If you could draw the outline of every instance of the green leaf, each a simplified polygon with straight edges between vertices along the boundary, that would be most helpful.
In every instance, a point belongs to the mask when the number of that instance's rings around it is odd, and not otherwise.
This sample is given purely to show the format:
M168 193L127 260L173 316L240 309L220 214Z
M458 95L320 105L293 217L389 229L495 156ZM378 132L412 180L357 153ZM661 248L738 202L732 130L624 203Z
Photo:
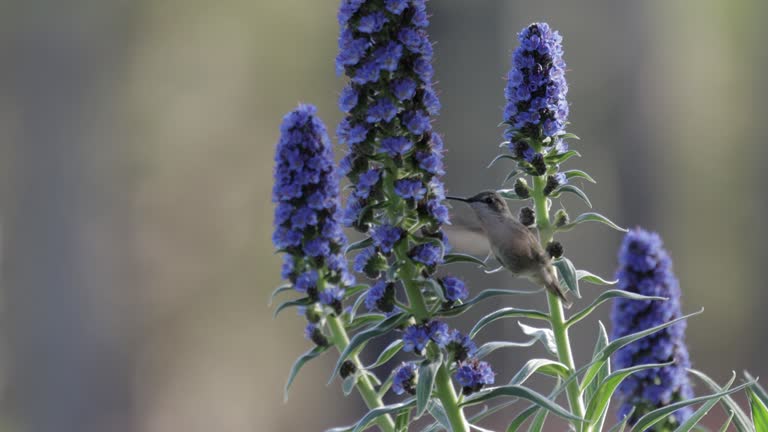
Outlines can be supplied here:
M272 293L268 302L268 306L270 306L271 308L272 303L277 295L281 293L286 291L290 291L293 289L293 285L289 283L290 284L285 284L277 287Z
M768 394L763 388L757 381L757 379L753 378L748 371L744 371L744 374L747 379L751 381L755 381L755 383L752 387L752 391L754 391L756 395L767 407L768 405Z
M391 331L403 323L409 317L404 313L399 313L391 316L375 326L357 333L351 338L350 342L340 355L338 360L329 380L329 385L338 373L343 363L356 349L361 348L371 339L381 336Z
M384 320L386 316L379 314L362 314L364 315L359 315L353 318L353 320L346 325L346 330L352 330L374 323L380 322Z
M462 407L475 405L483 402L489 399L504 396L528 400L540 407L548 410L562 418L579 422L583 420L572 414L544 396L532 390L522 386L514 385L501 386L485 389L465 398L460 405Z
M566 323L566 327L570 327L585 318L590 314L598 307L602 304L614 298L624 298L632 300L643 301L658 300L666 302L667 298L663 297L647 296L623 290L616 289L614 290L607 290L600 294L591 304L568 319Z
M480 359L481 359L488 355L492 352L498 349L506 348L529 347L536 343L538 339L534 338L526 342L516 342L496 341L488 342L484 344L478 348L474 357Z
M435 296L441 303L445 303L446 299L444 293L443 288L435 279L429 278L421 283L436 295Z
M567 192L575 194L585 202L589 208L592 208L592 204L586 194L580 189L573 185L567 184L559 186L551 195L554 199L555 198L559 197L562 193Z
M580 178L582 178L591 183L595 184L596 182L590 175L583 171L573 169L575 170L569 170L562 173L565 174L565 175L567 179Z
M485 316L478 321L469 333L469 337L472 338L483 328L496 320L508 318L527 318L544 320L548 320L549 316L545 313L537 310L520 309L512 307L503 308L493 312Z
M748 387L746 391L749 397L752 415L752 421L757 431L768 431L768 409L761 399L755 393L751 387Z
M576 270L576 275L578 280L582 280L588 283L596 285L614 285L618 283L618 280L613 280L609 281L591 273L591 272L584 270Z
M612 427L609 431L610 432L624 432L625 429L629 420L632 416L635 410L635 407L632 407L628 414L625 416L623 420Z
M541 432L545 421L547 416L549 412L546 410L540 408L534 419L529 427L528 432Z
M572 262L567 257L563 257L554 261L553 264L558 270L561 281L577 298L582 298L579 291L578 280L576 273L576 270Z
M569 375L569 369L563 364L557 361L548 359L530 359L513 377L508 384L513 385L521 385L532 375L537 372L552 376L560 377L566 379Z
M351 432L359 432L365 430L368 425L376 419L384 415L397 413L399 415L405 410L409 410L415 405L416 401L414 398L409 398L408 400L401 402L369 410L354 426ZM408 423L407 418L405 423Z
M467 254L457 253L450 253L444 255L444 264L448 264L461 262L478 264L482 267L487 267L484 261L476 257Z
M359 293L368 289L370 287L366 284L358 284L345 288L344 298L347 299Z
M517 432L524 422L534 414L538 411L538 406L533 405L520 413L510 424L507 429L507 432Z
M726 396L720 401L730 412L734 413L734 424L739 432L754 432L754 428L748 415L743 411L738 403L736 403L734 399L729 396ZM702 372L692 369L688 369L689 372L696 376L708 386L713 392L722 392L723 390L715 381Z
M739 391L753 384L753 382L749 382L729 390L709 395L694 398L674 403L650 412L640 418L631 430L639 432L644 431L658 422L663 420L676 411L685 407L714 399L719 400L725 396Z
M410 419L410 414L412 410L408 409L403 411L397 416L395 426L395 432L407 432Z
M297 359L292 366L286 383L284 389L284 400L287 401L290 387L301 368L309 361L317 357L323 353L328 350L329 346L317 346L312 349L308 351L298 358Z
M516 403L518 401L514 399L512 400L503 402L490 408L485 407L479 412L469 417L468 422L475 423Z
M447 414L444 409L440 401L436 399L431 399L428 405L427 409L430 414L437 422L438 428L441 427L447 430L451 430L451 426Z
M527 198L523 198L517 195L514 191L514 189L500 189L502 190L497 190L497 193L505 199L512 200L520 200L529 199Z
M674 432L687 432L691 431L708 412L718 403L718 399L714 399L709 401L704 404L690 417L684 422L676 428ZM733 373L732 378L725 384L724 389L728 390L733 383L736 377L736 373Z
M350 244L345 248L344 253L346 256L349 252L365 248L373 244L373 239L370 237L358 241Z
M285 309L292 307L307 306L313 303L312 299L306 297L295 300L287 301L280 304L275 310L273 314L273 318L277 317L279 313Z
M470 430L475 430L479 432L495 432L473 424L469 424Z
M532 336L538 340L541 341L550 354L556 357L557 355L557 348L553 331L548 328L538 328L529 326L522 323L518 322L518 324L523 332L527 335Z
M402 339L397 339L391 343L382 351L378 357L375 362L368 366L366 369L373 369L380 366L384 364L388 361L393 357L402 349L403 343Z
M497 161L504 159L509 159L513 160L516 158L512 155L508 154L501 154L497 156L487 165L487 168L491 168Z
M549 164L560 164L575 156L581 157L580 153L574 150L571 150L564 153L545 157L546 162Z
M506 184L508 182L519 174L523 173L520 170L514 169L513 170L509 172L502 183L502 185Z
M585 400L589 403L597 392L599 386L611 372L610 362L605 362L604 364L597 373L595 379L585 388ZM598 336L593 353L593 357L598 355L598 354L609 342L607 332L602 322L598 321L599 329ZM604 410L602 414L596 423L597 428L595 430L599 431L603 429L604 422L607 414L607 410Z
M578 373L585 369L587 370L580 385L583 390L595 377L602 367L603 363L607 361L612 354L623 347L635 341L694 316L702 313L703 309L698 311L678 318L651 328L616 339L610 343L603 349L598 354L590 363L579 369Z
M467 311L472 306L483 300L497 296L520 295L524 295L537 294L543 291L543 289L532 291L497 289L487 289L482 291L476 296L466 302L459 305L455 305L450 309L436 312L438 316L457 316Z
M346 397L347 396L351 393L357 383L357 378L358 378L357 374L354 374L347 377L343 380L342 387L343 393Z
M734 417L734 412L730 410L730 414L728 418L721 428L720 427L719 432L727 432L730 425Z
M558 135L557 136L558 138L565 139L573 139L580 140L580 138L576 135L572 133L565 132Z
M595 424L607 409L611 397L618 386L625 378L638 371L662 367L672 364L672 362L661 364L645 364L619 370L607 376L599 385L594 395L588 404L585 415L585 420L591 424Z
M618 231L623 232L627 232L627 229L621 227L616 224L606 217L598 213L593 212L589 212L582 214L577 217L569 223L556 230L562 232L572 230L576 225L586 222L597 222L602 223Z
M426 409L434 387L437 370L442 364L442 355L441 355L433 361L424 361L419 368L416 392L417 403L416 408L415 418L420 418Z

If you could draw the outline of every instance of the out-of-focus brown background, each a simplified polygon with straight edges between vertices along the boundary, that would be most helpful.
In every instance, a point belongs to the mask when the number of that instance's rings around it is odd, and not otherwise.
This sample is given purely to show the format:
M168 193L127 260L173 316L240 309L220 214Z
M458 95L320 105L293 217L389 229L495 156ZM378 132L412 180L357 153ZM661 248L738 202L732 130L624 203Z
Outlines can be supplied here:
M0 170L2 174L2 313L0 317L0 431L310 431L352 422L363 412L358 397L342 398L338 383L325 386L333 354L312 363L299 376L288 404L282 402L282 386L293 358L308 348L299 318L288 313L273 321L266 303L268 293L279 283L279 258L272 253L270 190L273 152L281 116L301 101L315 103L332 131L341 117L334 102L344 80L334 74L336 0L216 0L69 1L9 0L0 5ZM501 167L483 169L497 151L505 75L518 30L533 20L547 20L564 35L569 74L572 130L584 139L574 145L585 157L568 164L589 171L600 183L585 186L597 209L625 226L641 225L661 232L674 258L687 312L705 306L705 314L690 321L688 339L694 365L722 381L733 370L767 374L765 337L768 327L764 264L768 258L764 167L768 164L765 91L767 3L756 0L719 1L555 2L433 0L430 4L437 79L444 109L435 126L446 137L449 190L460 195L499 185L506 171ZM567 252L578 266L608 276L614 271L620 235L596 224L562 236ZM502 275L486 276L470 265L454 269L469 280L473 290L494 286L530 287ZM582 363L591 351L597 325L593 319L573 331L577 360ZM492 356L500 381L508 379L529 352L512 350ZM481 338L523 339L513 321L490 328ZM509 412L484 424L494 430L505 427ZM466 329L485 308L454 324ZM584 287L585 298L592 298L602 288ZM542 298L517 303L544 307ZM572 215L584 206L568 201ZM607 307L597 317L607 323Z

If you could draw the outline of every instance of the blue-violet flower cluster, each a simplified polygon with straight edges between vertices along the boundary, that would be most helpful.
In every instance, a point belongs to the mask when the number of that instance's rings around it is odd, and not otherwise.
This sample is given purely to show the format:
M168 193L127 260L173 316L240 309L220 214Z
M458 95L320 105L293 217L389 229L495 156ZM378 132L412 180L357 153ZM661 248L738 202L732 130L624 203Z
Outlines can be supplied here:
M668 322L681 316L680 289L672 270L672 262L658 235L641 229L635 229L626 234L621 247L619 257L620 266L617 275L620 289L648 296L667 297L667 301L639 301L627 299L616 299L612 311L612 340ZM618 413L619 419L625 417L634 406L635 410L630 421L632 423L651 410L694 397L685 369L690 367L689 355L684 341L685 323L681 322L634 342L618 351L613 360L616 369L645 364L675 362L668 366L637 372L624 380L617 391L621 404ZM666 422L678 425L692 414L688 407L675 412ZM663 422L656 425L657 430L664 430L670 424Z

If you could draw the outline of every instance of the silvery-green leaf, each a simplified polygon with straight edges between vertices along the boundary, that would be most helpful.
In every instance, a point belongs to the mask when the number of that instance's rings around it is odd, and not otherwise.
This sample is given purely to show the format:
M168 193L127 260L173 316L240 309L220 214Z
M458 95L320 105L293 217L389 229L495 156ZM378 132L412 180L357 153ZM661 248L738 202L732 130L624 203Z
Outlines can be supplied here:
M725 408L734 414L734 424L739 432L755 432L749 416L744 412L738 403L730 396L725 396L721 401ZM715 381L702 372L692 369L688 369L689 372L696 376L710 388L713 392L721 392L724 390Z
M446 430L451 430L450 422L446 413L441 403L438 399L431 399L428 405L427 409L431 416L437 421L438 425L442 427Z
M513 170L509 172L502 183L502 185L506 184L508 182L519 174L523 173L522 172L516 169L513 169Z
M526 387L515 385L506 385L484 389L467 397L461 402L460 406L472 406L483 402L489 399L504 396L528 400L540 407L548 410L562 418L579 422L583 420L572 414L544 396Z
M578 280L582 280L589 283L597 285L614 285L618 283L618 280L613 280L609 281L591 273L591 272L584 270L576 270L576 275Z
M366 284L356 284L345 289L344 298L347 299L359 293L368 289L370 287Z
M567 224L557 229L559 231L568 231L572 229L577 225L586 222L599 222L604 224L618 231L623 232L627 232L626 229L619 226L606 217L598 213L592 212L588 212L578 216L574 220Z
M433 361L429 362L425 361L419 366L416 394L417 401L415 418L420 418L426 409L432 393L434 386L435 377L438 369L442 363L442 355Z
M347 330L354 330L358 328L383 321L385 318L385 316L380 314L363 314L355 317L346 327Z
M288 400L289 389L300 369L309 361L317 357L323 353L328 350L329 346L317 346L312 349L306 352L295 361L291 368L284 390L284 400Z
M540 408L537 413L530 425L528 431L531 432L541 432L545 421L549 411Z
M364 303L367 293L361 293L357 298L353 304L348 314L347 323L345 324L350 324L354 319L360 306Z
M687 432L691 431L708 412L719 402L716 398L705 403L684 422L676 428L674 432ZM724 390L728 390L733 383L736 377L735 371L730 380L724 385Z
M610 374L603 381L599 383L598 387L593 396L588 403L585 414L585 420L591 424L595 424L607 409L611 398L614 392L621 382L630 375L639 371L644 370L663 367L672 364L672 362L660 364L648 364L640 365L619 370Z
M435 279L431 278L424 281L423 285L436 295L435 296L441 303L445 303L446 299L444 293L443 288Z
M524 422L533 415L537 412L539 406L533 405L520 413L510 424L507 428L506 432L517 432Z
M575 170L569 170L562 173L565 174L565 175L567 179L580 178L582 178L591 183L595 184L596 182L590 175L583 171L574 169Z
M753 378L751 374L748 371L744 371L744 374L747 379L751 381L755 381L755 383L751 388L757 397L768 407L768 393L763 388L757 381L757 379Z
M635 407L632 407L628 414L625 416L623 420L612 427L609 431L610 432L624 432L629 420L632 416L635 410Z
M475 430L479 432L495 432L473 424L469 424L470 428L470 430Z
M472 338L483 328L496 320L508 318L527 318L544 320L548 320L548 314L540 311L508 307L493 312L485 316L478 321L469 333L469 337Z
M570 327L585 318L598 307L609 300L616 298L624 298L639 301L650 301L655 300L664 301L668 299L664 297L647 296L623 290L607 290L600 294L591 304L568 319L566 323L566 327Z
M531 359L516 373L510 381L509 384L514 385L521 385L532 375L537 372L552 376L560 377L566 379L569 375L569 369L563 364L557 361L548 359Z
M352 391L354 389L357 382L357 374L352 374L344 379L342 385L343 395L348 396Z
M552 262L557 269L560 276L561 284L566 286L577 298L582 298L579 291L578 280L576 273L576 270L572 262L567 257L562 257Z
M564 132L564 133L557 134L558 138L565 139L573 139L580 140L580 138L576 135L572 133Z
M515 399L503 402L499 404L489 408L485 407L479 412L469 417L468 420L470 422L475 423L516 403L518 401Z
M632 429L633 432L639 432L644 431L660 421L661 421L676 411L685 407L714 399L719 400L725 396L742 390L753 384L753 382L749 382L732 389L717 393L690 399L674 403L652 411L646 414L639 419Z
M373 239L370 237L358 241L350 244L345 248L344 253L345 255L352 251L362 249L367 247L373 244Z
M558 187L551 195L551 197L556 198L560 196L566 192L575 194L585 202L589 208L592 208L592 205L588 197L582 190L575 186L570 184L566 184Z
M527 198L523 198L517 195L514 191L514 189L503 189L497 191L502 198L510 200L520 200L529 199Z
M526 342L516 342L496 341L488 342L479 347L474 357L478 359L481 359L488 355L492 352L498 349L506 348L529 347L536 343L538 339L534 338Z
M313 303L313 301L307 297L306 297L295 300L287 301L280 304L275 310L273 314L273 318L277 317L279 313L285 309L292 307L307 306Z
M757 431L768 431L768 409L759 396L756 395L752 388L748 387L746 391L748 395L750 403L753 423Z
M407 409L400 412L396 419L395 428L395 432L407 432L409 423L410 421L410 417L411 409Z
M290 291L293 289L293 285L289 283L290 284L286 284L276 287L272 293L268 302L268 306L271 306L274 299L277 295L281 293L286 291Z
M730 414L727 420L726 421L719 430L719 432L727 432L732 421L734 417L734 412L730 410Z
M385 396L387 392L390 388L393 382L394 376L397 368L393 368L387 378L379 388L377 391L377 395L381 398Z
M368 425L381 416L389 414L393 415L395 414L400 415L403 411L411 409L416 403L415 398L410 398L405 401L369 410L355 425L351 432L360 432L366 429ZM407 425L407 418L406 423Z
M450 253L444 255L444 264L448 264L461 262L477 264L483 267L487 267L484 261L476 257L467 254L457 253Z
M380 354L374 363L367 367L367 369L373 369L382 365L388 361L398 353L402 349L403 343L402 339L398 339L389 344Z
M575 156L581 157L580 153L574 150L570 150L566 152L561 154L559 154L545 157L546 162L550 164L560 164Z
M540 289L532 291L497 289L486 289L471 299L459 305L455 305L450 309L443 311L438 311L436 315L443 316L457 316L467 311L472 306L483 300L497 296L520 295L527 295L540 293L544 289Z
M600 383L604 381L611 372L610 362L605 362L605 363L598 372L593 382L588 385L585 390L585 401L589 402L593 398L597 391ZM602 322L598 321L599 329L598 336L593 353L593 357L597 355L609 342L607 332ZM607 414L607 410L604 411L596 423L597 427L595 430L599 431L603 429L604 422Z
M494 164L500 160L505 159L509 159L513 160L516 158L512 155L508 154L501 154L497 156L487 165L487 169L493 166Z
M557 348L555 340L553 330L546 328L537 328L526 325L522 323L518 322L518 324L526 335L532 336L541 341L550 353L551 354L556 357L557 355Z
M384 320L372 327L355 334L351 339L349 344L341 353L329 380L329 384L338 373L344 361L354 352L359 348L361 349L369 340L380 336L390 332L395 328L401 325L409 317L404 313L397 313Z

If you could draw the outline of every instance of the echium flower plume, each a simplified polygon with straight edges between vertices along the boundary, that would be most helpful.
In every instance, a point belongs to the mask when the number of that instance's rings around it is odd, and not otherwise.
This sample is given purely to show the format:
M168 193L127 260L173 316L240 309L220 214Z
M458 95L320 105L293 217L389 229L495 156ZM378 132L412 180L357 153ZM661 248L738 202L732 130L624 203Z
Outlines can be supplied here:
M331 144L325 127L317 116L315 106L302 105L286 115L281 126L281 135L276 151L275 162L273 200L276 204L273 243L280 251L285 252L282 275L292 283L295 289L306 296L307 305L304 311L310 323L306 330L307 338L321 345L328 342L322 333L319 311L340 315L344 291L343 287L353 282L352 276L348 273L346 260L343 255L346 239L339 222L340 214L339 185L335 169Z
M562 37L546 23L533 23L522 30L518 35L520 46L513 52L511 69L508 74L505 95L507 102L504 113L504 122L507 126L504 136L514 157L529 174L539 176L548 174L549 167L557 164L557 156L565 153L568 147L561 137L565 132L569 108L566 96L568 89L565 77L565 63L563 59ZM565 176L556 174L556 169L548 178L546 196L558 186L566 181Z
M667 301L640 301L620 298L615 301L612 312L612 340L662 324L681 317L680 288L672 270L672 262L658 235L641 229L634 229L625 236L619 255L620 266L617 275L621 289L641 295L667 297ZM646 364L675 362L668 366L636 372L623 381L617 392L621 405L618 412L619 419L624 418L634 406L631 424L651 410L694 397L685 369L690 367L689 355L684 341L685 323L681 322L634 342L618 351L613 360L616 369ZM691 415L691 409L681 409L649 430L661 431L672 430Z

